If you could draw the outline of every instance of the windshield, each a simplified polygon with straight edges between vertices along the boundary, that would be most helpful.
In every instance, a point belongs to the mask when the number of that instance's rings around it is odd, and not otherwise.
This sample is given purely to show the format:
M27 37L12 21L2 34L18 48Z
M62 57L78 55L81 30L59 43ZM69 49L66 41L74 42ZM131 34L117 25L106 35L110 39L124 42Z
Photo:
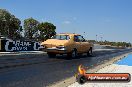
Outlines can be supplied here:
M69 40L70 39L69 35L56 35L52 37L52 39L56 39L63 40Z

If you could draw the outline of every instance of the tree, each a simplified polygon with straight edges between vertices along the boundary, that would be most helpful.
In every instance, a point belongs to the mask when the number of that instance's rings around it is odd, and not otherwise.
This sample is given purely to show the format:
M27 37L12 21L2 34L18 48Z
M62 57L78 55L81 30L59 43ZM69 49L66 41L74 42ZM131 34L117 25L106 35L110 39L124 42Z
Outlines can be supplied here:
M20 32L22 31L21 25L20 27L21 21L13 15L9 13L9 12L4 9L0 9L0 33L3 35L12 39L21 39L17 37L21 37L21 36Z
M9 29L13 29L9 31L9 37L13 37L14 39L18 39L22 37L20 33L23 29L22 29L21 25L20 27L21 22L17 17L16 19L14 15L12 15L10 21ZM15 31L15 32L14 33L14 31Z
M38 32L38 26L39 22L36 20L32 18L29 18L24 20L24 24L25 36L26 38L32 40L35 36L36 32Z
M40 34L39 39L41 40L45 40L50 38L57 33L54 31L56 30L56 26L55 26L51 23L45 22L40 23L38 26L38 30L39 28Z

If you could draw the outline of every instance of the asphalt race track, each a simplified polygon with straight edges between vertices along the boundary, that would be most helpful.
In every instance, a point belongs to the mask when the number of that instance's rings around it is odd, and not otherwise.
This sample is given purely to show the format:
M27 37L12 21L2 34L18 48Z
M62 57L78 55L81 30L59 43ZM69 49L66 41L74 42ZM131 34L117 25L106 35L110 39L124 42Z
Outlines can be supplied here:
M33 61L37 61L37 59L43 61L45 62L42 62L34 64L20 66L5 68L0 69L0 87L45 87L49 85L53 84L57 82L65 79L72 76L76 73L78 65L82 64L89 67L90 68L96 66L101 63L106 61L107 60L108 60L112 57L108 57L109 55L121 52L128 52L128 49L117 49L115 50L102 50L94 51L94 56L92 57L86 57L85 55L75 59L70 60L66 60L66 57L64 56L58 56L55 58L48 58L47 55L41 55L33 57L29 58L31 57L25 56L24 58L30 59L34 58L35 60ZM103 57L106 55L107 55L107 57ZM132 50L129 49L129 51L132 51ZM11 57L13 57L12 55Z

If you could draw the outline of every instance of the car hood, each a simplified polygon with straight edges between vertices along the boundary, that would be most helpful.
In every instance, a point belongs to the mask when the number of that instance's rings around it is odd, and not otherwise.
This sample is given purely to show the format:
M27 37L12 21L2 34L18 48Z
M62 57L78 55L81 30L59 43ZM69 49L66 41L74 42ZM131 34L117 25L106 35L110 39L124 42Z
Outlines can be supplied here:
M53 39L49 39L41 43L41 45L49 45L56 46L63 45L63 46L69 41L67 40L61 40Z

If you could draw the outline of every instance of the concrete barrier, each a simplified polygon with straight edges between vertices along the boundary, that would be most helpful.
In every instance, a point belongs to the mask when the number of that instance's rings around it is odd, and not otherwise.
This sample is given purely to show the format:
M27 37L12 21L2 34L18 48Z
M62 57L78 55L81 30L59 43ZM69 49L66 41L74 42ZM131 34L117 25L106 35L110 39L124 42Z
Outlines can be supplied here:
M38 51L42 48L44 47L42 46L41 46L39 42L31 41L27 41L13 40L0 40L0 51L3 52L11 52L24 51Z

